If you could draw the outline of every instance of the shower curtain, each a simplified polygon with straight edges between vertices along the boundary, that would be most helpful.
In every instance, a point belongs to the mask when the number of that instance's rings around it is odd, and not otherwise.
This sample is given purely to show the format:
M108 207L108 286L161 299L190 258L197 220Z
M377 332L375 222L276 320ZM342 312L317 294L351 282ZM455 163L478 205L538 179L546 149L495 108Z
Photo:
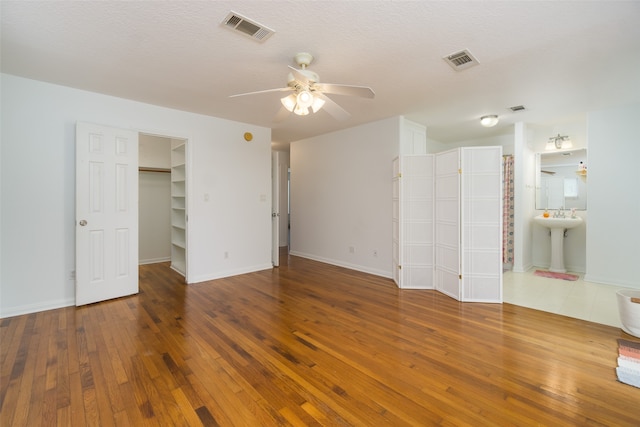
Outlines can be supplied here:
M502 247L503 269L511 269L513 265L514 245L513 241L514 229L514 184L513 169L514 161L512 155L503 156L503 242Z

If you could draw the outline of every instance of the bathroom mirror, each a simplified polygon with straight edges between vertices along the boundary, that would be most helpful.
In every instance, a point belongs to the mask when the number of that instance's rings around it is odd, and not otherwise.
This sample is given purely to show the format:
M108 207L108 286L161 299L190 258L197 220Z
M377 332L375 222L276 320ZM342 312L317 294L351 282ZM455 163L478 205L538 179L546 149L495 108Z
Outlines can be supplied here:
M587 149L577 149L539 153L536 154L536 209L567 209L586 210L587 182Z

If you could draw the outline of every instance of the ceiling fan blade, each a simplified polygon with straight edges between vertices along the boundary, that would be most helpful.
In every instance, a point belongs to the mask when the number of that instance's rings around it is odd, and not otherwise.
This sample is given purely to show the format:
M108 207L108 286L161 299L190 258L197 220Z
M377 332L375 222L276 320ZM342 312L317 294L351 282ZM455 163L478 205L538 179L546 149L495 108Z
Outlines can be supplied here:
M285 88L281 88L271 89L259 91L244 93L232 95L229 96L230 98L243 96L259 94L266 93L274 92L291 91L295 89L291 87L283 87Z
M309 86L312 82L302 73L297 69L291 66L288 66L295 79L304 84L305 85Z
M323 94L319 92L315 91L314 95L319 97L326 102L325 103L322 108L329 114L336 119L341 121L347 119L352 116L345 110L340 106L328 97Z
M369 87L348 85L325 83L316 83L313 87L317 90L319 90L325 93L350 96L354 96L373 99L375 95L374 91Z

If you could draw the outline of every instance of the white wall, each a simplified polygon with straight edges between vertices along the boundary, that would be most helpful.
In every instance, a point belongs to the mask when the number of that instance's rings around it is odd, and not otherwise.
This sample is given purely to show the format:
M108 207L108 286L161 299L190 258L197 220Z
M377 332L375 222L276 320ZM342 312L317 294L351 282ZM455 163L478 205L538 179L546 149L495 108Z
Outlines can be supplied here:
M636 288L640 288L640 226L638 222L640 216L640 103L606 110L593 112L588 115L588 134L589 138L588 165L588 202L589 219L587 225L587 246L586 251L587 269L585 280Z
M0 316L4 317L70 305L75 301L74 281L69 278L75 266L75 125L78 120L137 130L145 133L189 139L189 175L189 281L195 282L271 267L270 172L270 129L151 105L1 74L2 136L1 252ZM242 135L248 131L254 134L253 142L245 142Z
M140 265L171 260L171 173L159 172L140 171L139 176L139 222L138 226L139 234L139 250L138 257ZM171 165L171 139L151 135L139 134L139 166L152 168L169 169Z
M141 133L139 136L138 146L139 152L139 160L138 162L140 167L158 168L169 169L171 166L171 139L165 137Z
M435 153L448 150L453 148L464 147L491 146L501 146L502 148L503 155L513 154L514 146L514 136L513 129L510 129L509 133L501 135L487 137L468 140L458 141L447 145L443 148L437 151L432 151Z
M391 278L392 268L392 161L399 153L400 117L396 117L295 142L290 146L291 176L291 254L298 255Z
M523 272L528 270L531 266L531 226L529 218L533 212L534 182L534 168L531 164L532 152L528 136L528 132L526 124L522 122L516 122L514 128L514 149L513 153L514 157L514 254L513 271L518 272Z
M139 246L138 260L140 264L145 264L169 261L171 256L171 233L170 210L171 193L170 188L170 174L154 172L139 172L139 219L138 224Z
M427 153L436 153L448 150L457 146L458 145L454 145L442 143L438 141L433 140L428 137L428 127L426 130L427 135L426 142L426 149Z

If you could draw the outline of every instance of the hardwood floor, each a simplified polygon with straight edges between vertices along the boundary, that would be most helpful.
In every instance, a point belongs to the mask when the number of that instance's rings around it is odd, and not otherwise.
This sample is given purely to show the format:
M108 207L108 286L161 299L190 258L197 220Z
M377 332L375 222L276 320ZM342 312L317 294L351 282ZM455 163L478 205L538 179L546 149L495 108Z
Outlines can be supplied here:
M634 339L618 329L508 304L462 304L435 291L399 290L391 280L295 257L285 258L281 268L186 286L167 264L141 265L139 295L78 308L74 307L1 319L1 426L159 425L212 426L331 425L383 425L546 426L577 425L638 426L640 422L640 390L616 381L617 338Z

